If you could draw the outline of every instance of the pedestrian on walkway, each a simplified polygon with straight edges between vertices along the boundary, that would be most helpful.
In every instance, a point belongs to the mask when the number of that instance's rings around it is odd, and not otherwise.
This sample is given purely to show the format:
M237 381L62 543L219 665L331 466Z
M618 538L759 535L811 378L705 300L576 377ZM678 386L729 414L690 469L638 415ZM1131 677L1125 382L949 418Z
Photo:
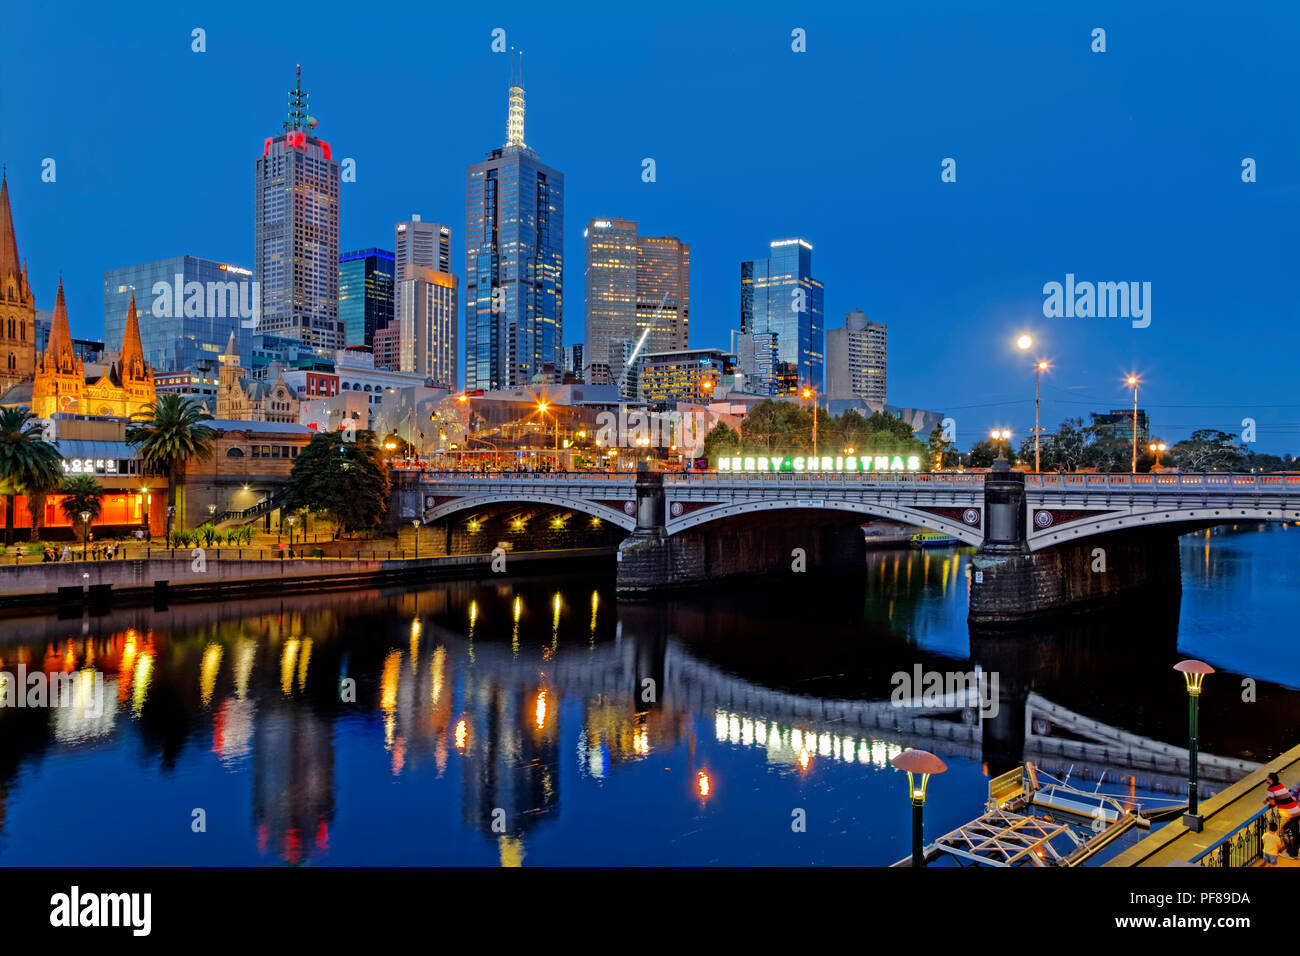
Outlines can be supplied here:
M1276 807L1283 823L1282 830L1288 856L1293 859L1300 858L1300 803L1282 783L1276 771L1268 774L1268 796L1264 802Z
M1268 831L1263 838L1263 858L1265 867L1278 865L1278 853L1282 846L1282 840L1278 833L1278 826L1276 821L1269 821Z

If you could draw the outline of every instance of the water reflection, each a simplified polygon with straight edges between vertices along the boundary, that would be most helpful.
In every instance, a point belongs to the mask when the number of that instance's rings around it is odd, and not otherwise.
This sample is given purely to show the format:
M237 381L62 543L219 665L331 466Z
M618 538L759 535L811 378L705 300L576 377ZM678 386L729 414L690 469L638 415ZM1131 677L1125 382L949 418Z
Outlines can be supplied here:
M0 672L103 676L103 706L96 711L85 692L64 708L0 708L0 863L471 863L508 865L604 862L886 863L904 854L907 806L889 758L914 745L942 754L951 766L929 810L935 826L957 825L979 812L987 776L1025 760L1150 790L1177 790L1186 701L1169 667L1193 645L1219 669L1203 707L1202 772L1209 790L1294 743L1297 675L1276 667L1254 675L1247 645L1197 582L1250 599L1283 536L1243 534L1207 539L1223 557L1203 564L1204 537L1184 541L1184 594L1151 595L1144 606L1014 634L966 629L967 551L873 553L864 576L732 586L643 605L617 602L608 578L573 578L440 584L418 593L370 591L123 612L77 621L43 617L0 623ZM997 674L995 713L982 713L978 699L951 699L919 711L894 706L898 675L924 672ZM60 837L57 824L99 787L150 809L130 839ZM215 839L181 839L193 806L205 806ZM817 825L796 836L789 828L790 807L806 808ZM1246 678L1254 680L1254 702L1241 700ZM1258 600L1279 600L1269 585Z

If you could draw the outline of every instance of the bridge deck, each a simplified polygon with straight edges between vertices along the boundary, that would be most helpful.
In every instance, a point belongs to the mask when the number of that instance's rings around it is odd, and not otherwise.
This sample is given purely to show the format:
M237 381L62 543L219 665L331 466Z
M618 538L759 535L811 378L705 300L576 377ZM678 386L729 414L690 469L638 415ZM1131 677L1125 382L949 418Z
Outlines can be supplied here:
M1277 772L1285 785L1292 786L1300 777L1300 746L1297 746L1228 787L1215 796L1200 803L1199 809L1204 818L1204 829L1199 833L1188 829L1180 822L1172 822L1105 864L1114 867L1158 867L1180 862L1187 862L1231 833L1263 808L1267 785L1266 779L1269 772Z

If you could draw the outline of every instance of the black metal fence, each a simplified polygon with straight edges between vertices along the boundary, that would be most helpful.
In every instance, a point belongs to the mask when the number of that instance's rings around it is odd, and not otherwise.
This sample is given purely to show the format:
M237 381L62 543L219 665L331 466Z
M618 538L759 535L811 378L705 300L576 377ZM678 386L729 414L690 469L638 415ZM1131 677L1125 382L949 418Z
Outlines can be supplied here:
M1216 844L1210 847L1193 861L1201 866L1209 868L1232 868L1249 867L1263 855L1262 842L1270 822L1277 822L1280 831L1282 823L1276 808L1269 807L1262 810Z

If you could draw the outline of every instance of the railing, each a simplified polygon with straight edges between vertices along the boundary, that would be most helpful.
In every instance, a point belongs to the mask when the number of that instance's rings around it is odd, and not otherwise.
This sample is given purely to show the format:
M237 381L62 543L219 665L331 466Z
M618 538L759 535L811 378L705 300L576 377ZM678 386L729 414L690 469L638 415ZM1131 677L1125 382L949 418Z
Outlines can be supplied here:
M1057 488L1068 490L1099 488L1121 488L1131 490L1156 491L1166 488L1192 488L1215 491L1231 491L1253 488L1263 491L1300 491L1300 475L1260 475L1225 473L1179 474L1090 474L1069 473L1065 474L1025 474L1027 488Z
M1276 807L1266 807L1214 844L1193 858L1190 862L1209 868L1230 868L1249 867L1263 855L1263 835L1267 832L1270 821L1277 823L1280 829L1282 824Z
M243 520L254 517L274 509L285 497L286 491L282 489L262 499L250 508L239 511L225 511L211 519L214 524L230 520Z

